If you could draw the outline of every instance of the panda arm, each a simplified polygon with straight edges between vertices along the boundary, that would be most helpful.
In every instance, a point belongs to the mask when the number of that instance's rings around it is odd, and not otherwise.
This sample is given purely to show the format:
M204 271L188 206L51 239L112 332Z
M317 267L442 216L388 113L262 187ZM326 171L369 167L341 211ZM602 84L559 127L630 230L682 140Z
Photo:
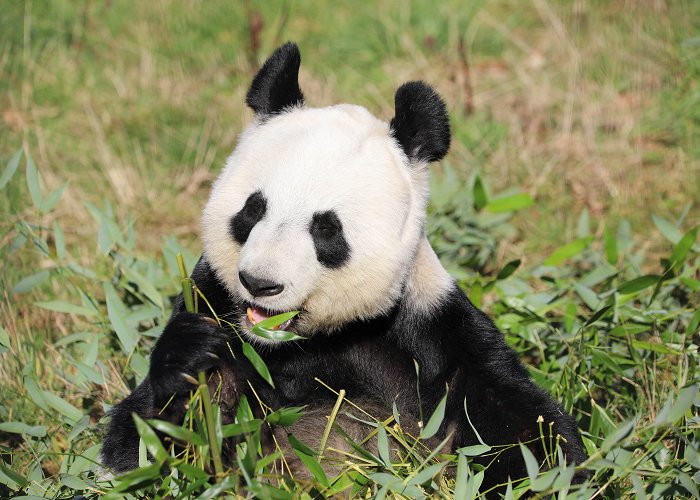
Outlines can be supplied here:
M539 416L543 418L542 428L547 437L549 422L553 423L553 434L563 436L562 448L570 462L581 463L586 457L574 419L544 391L535 384L520 361L516 352L507 345L503 335L483 312L475 308L455 283L445 297L441 305L427 317L412 313L408 307L404 312L404 317L397 323L402 326L395 336L397 344L416 358L421 368L421 393L432 391L440 396L445 395L445 382L449 389L444 431L450 426L455 430L454 447L476 444L478 440L472 428L472 424L488 445L506 445L533 440L539 437ZM517 473L526 472L517 446L512 453L504 453L495 465L515 478ZM542 445L532 449L537 454ZM470 422L465 413L465 400Z

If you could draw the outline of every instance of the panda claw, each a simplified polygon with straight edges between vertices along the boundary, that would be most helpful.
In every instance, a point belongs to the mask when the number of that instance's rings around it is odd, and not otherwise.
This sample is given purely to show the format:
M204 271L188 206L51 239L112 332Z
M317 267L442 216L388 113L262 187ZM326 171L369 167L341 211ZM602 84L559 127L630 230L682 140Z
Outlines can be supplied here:
M199 385L199 381L187 373L181 372L181 376L189 383L193 385Z
M221 361L220 357L214 353L210 352L206 352L206 355L210 357L216 361Z
M219 322L215 319L208 316L204 316L203 315L202 320L216 326L220 326Z

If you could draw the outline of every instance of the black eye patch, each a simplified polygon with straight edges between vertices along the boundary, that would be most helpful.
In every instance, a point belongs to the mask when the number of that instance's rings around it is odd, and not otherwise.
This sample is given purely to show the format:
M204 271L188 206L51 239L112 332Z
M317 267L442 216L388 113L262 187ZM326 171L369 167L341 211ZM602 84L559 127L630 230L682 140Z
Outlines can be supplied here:
M247 240L250 233L254 227L265 215L267 202L261 191L257 191L248 197L242 209L237 214L233 216L230 222L230 232L235 240L242 246Z
M326 211L324 212L318 212L313 215L309 231L312 236L318 261L326 267L335 268L342 266L348 260L350 253L350 248L344 237L342 225L337 215L334 211Z

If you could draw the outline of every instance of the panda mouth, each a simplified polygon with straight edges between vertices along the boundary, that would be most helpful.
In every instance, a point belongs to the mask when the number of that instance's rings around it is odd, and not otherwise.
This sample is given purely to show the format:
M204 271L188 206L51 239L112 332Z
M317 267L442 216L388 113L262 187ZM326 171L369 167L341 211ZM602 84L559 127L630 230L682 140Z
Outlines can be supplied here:
M247 326L250 328L276 315L281 314L288 311L274 311L262 308L252 304L247 304L246 313ZM295 321L296 317L293 317L278 325L271 326L269 330L285 330Z

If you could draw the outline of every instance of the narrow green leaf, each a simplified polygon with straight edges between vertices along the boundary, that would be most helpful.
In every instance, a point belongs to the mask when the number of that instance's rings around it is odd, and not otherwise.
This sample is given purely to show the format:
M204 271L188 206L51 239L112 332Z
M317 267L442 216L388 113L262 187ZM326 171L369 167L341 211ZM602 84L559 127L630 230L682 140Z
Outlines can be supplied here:
M577 237L580 238L588 237L590 234L590 214L588 208L584 207L579 217L577 224Z
M46 436L47 430L45 426L30 426L22 422L0 422L0 431L8 432L18 434L24 434L35 437L42 437Z
M293 311L284 313L272 316L261 321L254 326L259 326L263 328L267 328L271 329L278 326L287 321L298 315L299 311Z
M15 294L25 293L48 280L50 273L49 269L45 269L26 277L21 280L13 287L12 292Z
M43 391L43 398L48 404L50 406L68 419L73 424L82 418L83 413L75 407L57 395L48 391Z
M674 225L665 219L659 216L652 215L652 219L657 228L663 236L675 245L682 239L682 235L678 228Z
M138 333L126 322L127 311L126 307L118 296L114 286L107 281L104 285L105 296L108 314L111 325L122 345L124 352L128 354L132 352L138 341Z
M481 177L477 176L474 181L473 190L474 207L477 212L486 206L488 202L488 196L484 185Z
M493 213L503 213L516 211L531 206L534 202L533 198L528 194L522 193L512 195L493 199L483 208L486 210Z
M4 461L0 460L0 483L5 484L10 488L15 489L18 487L23 488L29 485L29 481L22 476L5 465Z
M60 483L69 488L78 492L84 491L89 488L89 485L84 481L78 477L72 475L68 475L62 474L60 478Z
M39 387L35 379L32 377L36 376L32 374L24 376L23 381L23 385L29 396L32 401L40 408L46 412L50 410L47 402L45 398L43 392Z
M435 435L438 431L442 423L444 418L447 396L447 394L445 394L435 409L427 424L425 425L420 434L420 439L427 439Z
M304 454L309 455L316 455L316 452L304 443L298 440L293 434L288 434L288 440L293 449L297 450Z
M535 481L539 472L539 466L537 461L535 457L531 451L527 447L521 443L519 443L520 450L526 465L527 472L531 482Z
M0 176L0 189L2 189L6 186L13 176L17 169L24 150L20 149L13 155L7 164L3 172Z
M695 243L697 239L699 227L695 227L686 233L675 246L670 257L671 262L675 265L679 265L683 263L688 253Z
M0 345L4 346L8 348L10 347L10 341L9 334L5 328L1 325L0 326Z
M606 437L602 445L601 444L601 449L608 450L616 444L626 438L633 430L636 424L637 419L636 417L622 423L610 434Z
M698 393L700 386L698 383L690 386L680 389L677 400L673 404L668 414L668 420L670 423L674 423L683 417L688 410L690 409L694 402Z
M675 471L678 481L689 494L690 494L692 498L700 498L700 493L697 486L695 481L691 477L691 476L684 472L679 470Z
M433 464L427 467L422 470L413 478L406 484L410 485L421 485L432 479L435 476L446 466L446 462L440 462L442 463Z
M548 266L555 266L559 265L568 259L577 255L585 249L589 245L593 238L594 237L588 236L573 241L555 250L550 256L545 259L544 264Z
M618 254L617 241L610 228L606 226L604 233L604 248L606 259L613 266L617 264L618 258Z
M242 351L245 356L251 363L261 377L266 381L274 388L275 386L269 371L264 361L250 344L244 342L242 346Z
M39 178L39 174L36 166L31 156L27 154L26 169L26 176L27 184L32 202L37 209L41 209L43 203Z
M381 425L378 429L377 438L377 443L379 455L382 460L387 468L393 470L389 448L388 437L386 431Z
M63 185L58 187L49 194L46 199L43 200L42 205L40 209L42 213L46 213L50 212L55 208L59 201L64 191L68 184L64 183Z
M498 274L496 280L502 280L507 278L513 274L521 264L521 259L516 259L518 260L513 260L507 263L501 270Z
M54 221L54 239L57 258L61 260L65 259L66 252L65 241L64 233L57 221Z
M482 284L479 279L475 279L470 289L469 294L469 300L473 303L475 307L480 308L482 304L482 301L484 289Z
M698 329L698 326L700 326L700 309L698 309L693 315L690 322L689 321L688 328L686 334L690 336L694 334Z
M286 407L277 410L269 414L265 417L265 421L271 424L286 427L293 424L303 415L304 407Z
M607 305L599 310L585 322L584 326L588 326L596 322L597 321L607 313L612 307L612 305Z
M330 487L330 483L325 473L317 460L312 456L302 452L294 447L293 450L300 460L305 464L307 468L312 474L317 481L325 487Z
M182 426L175 425L166 421L154 419L149 419L147 422L152 428L176 439L182 441L199 446L203 446L207 444L206 439L194 432Z
M458 459L454 492L454 499L459 500L467 499L467 483L469 472L468 464L465 455L460 453Z
M455 451L466 456L478 456L490 451L492 449L491 446L486 445L482 444L476 444L478 445L473 445L460 448Z
M637 293L656 284L659 281L660 277L659 275L646 275L635 278L624 283L618 287L618 292L622 294L632 294Z
M161 464L169 458L169 454L165 449L155 431L140 417L136 413L132 413L132 417L136 426L139 435L145 444L148 451L158 464Z

